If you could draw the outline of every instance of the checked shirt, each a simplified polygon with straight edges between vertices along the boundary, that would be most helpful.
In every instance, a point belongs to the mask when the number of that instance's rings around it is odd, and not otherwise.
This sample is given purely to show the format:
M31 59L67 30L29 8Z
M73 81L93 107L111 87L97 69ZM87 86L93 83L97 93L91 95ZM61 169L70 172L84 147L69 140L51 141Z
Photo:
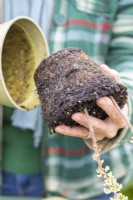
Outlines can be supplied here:
M51 53L55 52L64 48L71 47L78 47L80 48L99 64L105 63L112 68L118 71L124 84L128 87L129 96L130 120L133 124L132 110L133 96L132 98L133 84L133 4L133 0L62 0L58 0L54 2L56 4L53 17L49 40L49 44ZM103 183L96 175L97 164L92 158L92 152L82 139L69 137L58 134L54 134L53 136L46 135L47 139L47 143L45 144L46 150L45 169L46 187L48 191L53 192L58 191L59 194L65 196L69 199L78 200L78 199L82 200L103 193ZM127 175L126 180L130 177L131 179L133 168L133 146L129 141L131 134L130 130L126 128L116 135L116 137L112 139L105 139L101 145L102 149L107 152L102 155L102 157L105 161L105 165L109 165L114 175L117 179L121 178Z

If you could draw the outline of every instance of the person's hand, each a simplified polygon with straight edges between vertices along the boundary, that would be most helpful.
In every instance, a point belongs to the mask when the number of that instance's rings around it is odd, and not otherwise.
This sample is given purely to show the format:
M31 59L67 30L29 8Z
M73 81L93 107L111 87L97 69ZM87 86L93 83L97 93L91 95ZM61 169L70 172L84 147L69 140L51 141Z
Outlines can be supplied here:
M96 101L97 105L101 108L107 113L109 117L104 120L101 120L95 117L89 116L90 123L92 124L94 130L95 136L97 140L101 140L105 138L105 137L110 138L115 137L119 129L124 128L126 125L125 121L118 111L114 105L112 101L109 97L103 97ZM83 113L75 113L72 115L72 119L80 124L79 125L79 126L70 127L65 125L60 125L55 128L55 131L62 134L70 136L80 137L82 138L86 138L88 134L88 123L86 115ZM100 66L103 71L111 77L118 82L121 82L118 72L112 69L111 69L105 65L102 65ZM126 103L122 110L125 115L127 115L128 111L128 107Z

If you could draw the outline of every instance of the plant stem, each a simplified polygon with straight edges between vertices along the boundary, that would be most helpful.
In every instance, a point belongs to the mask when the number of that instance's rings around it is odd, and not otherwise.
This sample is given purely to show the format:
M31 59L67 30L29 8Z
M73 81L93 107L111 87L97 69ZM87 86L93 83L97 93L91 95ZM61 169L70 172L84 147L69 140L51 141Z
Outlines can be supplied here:
M84 109L85 114L87 118L89 133L90 131L90 136L92 140L93 149L94 151L94 155L96 155L96 159L98 166L98 168L100 171L101 176L102 174L103 180L105 180L109 179L109 176L107 172L106 174L106 171L104 167L103 168L103 163L104 161L100 159L100 151L101 151L98 147L97 140L96 140L94 131L93 126L89 118L89 114L86 107ZM118 193L114 193L115 197L117 194Z
M100 149L98 148L97 141L95 137L93 126L89 119L89 114L86 107L85 106L84 111L85 113L87 118L89 133L90 131L90 136L92 140L94 151L94 153L98 156L97 159L98 165L103 172L104 174L104 171L102 165L103 164L101 160L100 159Z

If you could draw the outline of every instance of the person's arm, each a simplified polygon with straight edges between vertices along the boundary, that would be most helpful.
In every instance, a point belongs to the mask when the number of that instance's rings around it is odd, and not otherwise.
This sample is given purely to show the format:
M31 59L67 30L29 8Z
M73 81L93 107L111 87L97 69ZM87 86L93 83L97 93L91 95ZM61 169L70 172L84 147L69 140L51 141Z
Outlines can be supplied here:
M128 87L129 95L129 99L128 104L123 108L125 114L130 114L130 120L132 119L133 124L132 110L131 110L133 90L133 26L132 21L133 17L132 12L133 6L133 2L132 4L124 5L127 3L122 3L124 4L118 6L118 10L116 14L116 19L113 27L112 38L107 58L107 65L119 72L123 83ZM124 128L126 125L120 114L111 101L108 97L103 97L105 98L100 98L97 102L100 107L109 115L108 119L103 121L93 117L90 117L90 120L93 125L94 131L100 147L102 150L104 152L130 139L131 133L130 129ZM83 138L87 136L88 133L86 116L82 113L75 113L72 117L72 119L78 122L82 126L78 127L69 127L64 125L56 127L56 131L66 135L74 136ZM114 70L110 70L110 75L115 77L115 79L119 79L118 75ZM89 147L93 148L90 139L86 140Z
M132 125L133 125L133 108L132 110L133 104L133 11L133 0L129 1L119 1L118 8L116 15L115 24L114 22L112 33L112 37L106 63L110 67L118 71L121 79L123 83L127 88L128 92L128 98L129 120ZM114 144L114 146L119 145L125 142L129 142L131 137L133 134L130 129L126 128L119 131L118 136L117 143Z

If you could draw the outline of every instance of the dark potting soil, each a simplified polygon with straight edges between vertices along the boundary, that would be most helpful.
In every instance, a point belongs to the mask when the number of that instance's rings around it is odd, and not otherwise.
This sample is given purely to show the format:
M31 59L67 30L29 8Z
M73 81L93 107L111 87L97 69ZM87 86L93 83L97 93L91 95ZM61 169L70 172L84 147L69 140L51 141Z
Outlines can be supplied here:
M96 100L104 96L113 96L120 108L123 107L127 100L127 92L126 87L121 84L119 84L104 73L95 62L88 57L81 49L77 48L68 48L57 52L53 54L41 62L35 73L34 77L41 103L43 113L45 120L48 125L50 129L54 130L55 127L60 124L63 124L71 126L78 125L71 119L71 115L76 112L83 112L84 107L87 107L89 115L102 119L107 118L107 114L96 104Z

